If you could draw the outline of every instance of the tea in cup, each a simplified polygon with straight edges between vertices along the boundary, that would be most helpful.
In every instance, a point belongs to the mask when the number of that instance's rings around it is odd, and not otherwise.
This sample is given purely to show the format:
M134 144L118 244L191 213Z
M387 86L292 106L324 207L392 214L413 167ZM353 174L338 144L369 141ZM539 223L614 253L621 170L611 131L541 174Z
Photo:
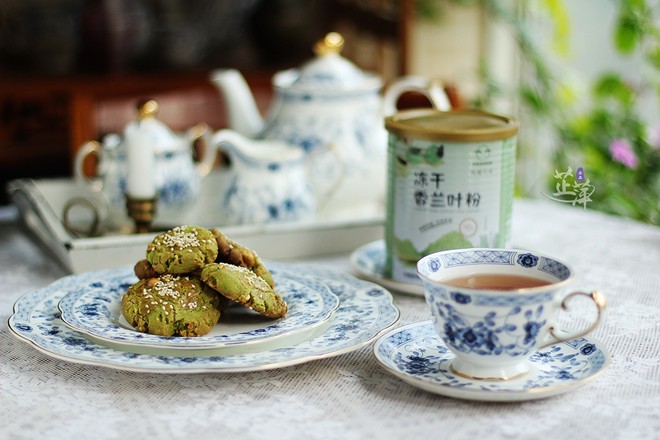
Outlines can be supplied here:
M433 253L418 261L417 270L423 285L427 305L431 312L435 329L450 351L456 355L450 366L456 374L473 379L494 380L506 380L520 377L529 372L530 366L526 359L541 347L578 338L592 331L600 322L606 303L604 295L599 292L564 292L573 276L572 268L558 260L533 251L505 249L470 248ZM598 313L594 322L586 329L568 334L557 328L556 323L560 310L566 310L571 299L577 296L586 296L594 302Z

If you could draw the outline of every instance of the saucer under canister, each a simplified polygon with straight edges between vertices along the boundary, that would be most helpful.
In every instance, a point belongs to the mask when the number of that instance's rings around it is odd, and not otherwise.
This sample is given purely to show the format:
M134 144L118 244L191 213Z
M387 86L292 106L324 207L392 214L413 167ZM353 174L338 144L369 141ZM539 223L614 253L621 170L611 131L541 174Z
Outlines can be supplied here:
M451 362L455 356L445 345L438 335L431 321L422 321L391 330L379 338L374 345L374 353L379 363L390 373L411 384L427 391L454 398L483 401L519 401L539 399L554 396L574 389L601 374L609 364L610 356L602 344L591 337L584 337L542 348L532 354L528 360L531 371L522 377L505 381L475 380L455 374L451 368Z
M420 280L418 283L413 283L397 281L390 278L385 275L385 268L386 256L385 241L381 239L361 246L354 250L350 257L350 263L358 275L366 280L371 281L393 291L424 297L424 291Z

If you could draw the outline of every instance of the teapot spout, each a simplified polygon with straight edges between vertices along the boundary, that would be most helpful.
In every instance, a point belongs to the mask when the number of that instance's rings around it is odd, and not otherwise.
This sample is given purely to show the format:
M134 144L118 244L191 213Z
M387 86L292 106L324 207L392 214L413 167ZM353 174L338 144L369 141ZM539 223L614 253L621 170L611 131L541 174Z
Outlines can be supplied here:
M249 87L242 74L238 71L234 69L219 69L212 72L211 77L211 83L215 85L225 98L225 102L228 109L229 127L242 135L253 138L258 136L263 127L263 120L260 114L255 100Z

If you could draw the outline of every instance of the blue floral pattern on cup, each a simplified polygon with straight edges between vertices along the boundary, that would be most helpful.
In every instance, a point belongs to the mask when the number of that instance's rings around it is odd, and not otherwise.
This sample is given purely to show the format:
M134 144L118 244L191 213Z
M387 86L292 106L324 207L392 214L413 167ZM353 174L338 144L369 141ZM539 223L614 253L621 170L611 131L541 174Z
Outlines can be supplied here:
M559 283L569 279L572 273L567 266L557 261L534 252L514 250L470 248L440 252L421 258L417 267L423 286L426 300L437 332L448 348L456 354L455 367L464 374L476 377L515 377L525 372L524 359L543 344L557 313L556 300L560 287ZM485 288L458 287L443 281L472 276L476 273L512 275L530 277L548 282L549 284L514 292L505 290Z
M432 272L437 272L442 266L440 261L438 260L440 259L430 259L429 262L429 268L431 271Z
M478 317L470 316L459 311L449 303L438 301L432 303L433 309L444 323L441 329L445 336L445 342L453 348L464 353L474 353L482 355L498 356L502 354L517 356L525 354L531 351L542 328L546 325L546 321L543 317L544 310L542 305L524 310L519 306L506 311L491 310ZM459 298L458 304L468 304L471 297L453 291L452 298ZM518 321L520 313L524 318L524 324L520 325L515 323L513 317Z
M460 292L450 292L450 297L456 302L460 304L467 304L471 302L472 301L471 296Z
M539 257L536 256L530 253L526 253L524 254L519 254L517 258L517 263L524 267L529 268L535 267L538 263Z
M512 265L515 252L500 250L490 250L477 249L473 250L462 250L446 254L444 258L448 267L459 266L484 263L495 264Z

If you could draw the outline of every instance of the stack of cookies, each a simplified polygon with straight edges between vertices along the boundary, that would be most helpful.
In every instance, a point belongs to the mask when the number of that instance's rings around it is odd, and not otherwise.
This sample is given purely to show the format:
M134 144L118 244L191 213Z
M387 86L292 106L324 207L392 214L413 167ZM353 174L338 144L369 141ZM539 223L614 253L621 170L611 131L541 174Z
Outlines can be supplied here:
M125 319L139 331L164 336L201 336L210 332L220 319L222 313L233 303L238 303L268 318L280 318L286 315L287 305L276 291L272 275L255 252L233 241L217 229L208 229L198 226L180 226L156 236L147 247L146 258L136 264L134 270L139 281L128 288L122 299L122 313Z

